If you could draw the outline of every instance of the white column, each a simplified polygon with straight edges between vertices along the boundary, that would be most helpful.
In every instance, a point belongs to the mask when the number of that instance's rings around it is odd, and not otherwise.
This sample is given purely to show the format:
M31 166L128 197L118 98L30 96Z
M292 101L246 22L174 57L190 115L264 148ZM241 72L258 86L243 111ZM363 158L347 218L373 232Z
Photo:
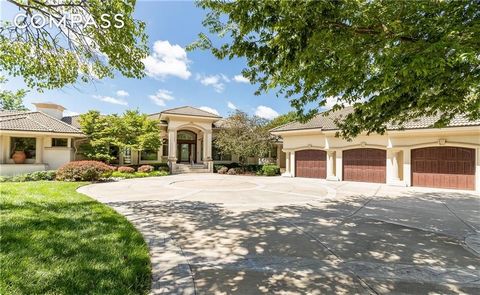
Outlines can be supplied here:
M476 151L476 169L475 189L478 192L480 192L480 148L477 148Z
M0 136L0 164L6 163L7 159L6 155L6 151L10 150L9 149L8 144L8 140L7 136Z
M207 134L204 130L203 135L203 143L202 141L203 147L203 152L202 159L204 164L208 163L207 162Z
M336 158L335 162L336 170L336 176L339 181L341 181L343 178L343 151L339 151L341 150L337 151L336 152Z
M296 170L295 163L295 152L291 152L290 155L290 164L291 170L290 168L290 173L292 177L295 177L295 168Z
M328 150L330 151L327 151L327 180L332 180L337 181L339 180L336 175L335 166L336 156L336 152L332 150Z
M290 152L286 152L286 163L285 172L281 175L284 176L288 176L292 175L290 173Z
M36 137L36 146L35 163L37 164L41 164L43 161L43 137Z
M204 158L208 161L212 161L212 132L210 131L206 131L206 158Z
M403 149L403 160L404 158L403 165L403 174L404 182L406 186L410 186L412 185L411 180L411 149L409 148L405 148L407 149Z
M176 130L172 129L169 129L168 132L168 160L171 161L176 162L177 158L176 151L177 153L177 148L176 150L177 144L177 137Z

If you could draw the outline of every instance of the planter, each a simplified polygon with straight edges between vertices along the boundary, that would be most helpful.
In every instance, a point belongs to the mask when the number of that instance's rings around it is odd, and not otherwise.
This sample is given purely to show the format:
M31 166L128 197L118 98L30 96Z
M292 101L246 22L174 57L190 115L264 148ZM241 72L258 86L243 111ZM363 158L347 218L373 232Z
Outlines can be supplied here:
M12 154L12 158L15 164L23 164L25 162L26 156L25 152L23 151L15 151L13 155Z

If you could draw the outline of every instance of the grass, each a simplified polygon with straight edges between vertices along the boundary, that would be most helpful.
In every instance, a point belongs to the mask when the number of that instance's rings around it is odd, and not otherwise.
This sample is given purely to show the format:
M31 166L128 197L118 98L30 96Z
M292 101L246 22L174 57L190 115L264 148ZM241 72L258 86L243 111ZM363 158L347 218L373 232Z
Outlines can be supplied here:
M0 183L0 294L144 294L149 291L151 280L151 269L149 260L148 249L141 235L125 218L106 206L75 191L82 183L52 182L26 182L22 183Z

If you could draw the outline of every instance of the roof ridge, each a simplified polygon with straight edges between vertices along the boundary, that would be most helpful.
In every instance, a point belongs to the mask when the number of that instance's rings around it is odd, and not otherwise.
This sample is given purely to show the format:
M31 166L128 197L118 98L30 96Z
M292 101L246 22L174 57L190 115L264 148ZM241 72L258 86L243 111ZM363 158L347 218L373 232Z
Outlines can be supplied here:
M0 118L0 122L4 122L13 120L21 118L21 119L28 118L28 116L24 115L26 116L16 116L18 117L9 116L7 116L11 118L8 118L4 119Z
M43 127L48 131L52 131L54 130L50 128L39 122L32 118L28 116L24 117L28 120L29 120Z
M60 120L47 114L42 112L36 111L36 113L39 113L50 118L59 122L65 126L67 126L73 129L82 133L84 133L81 130L65 122L60 119Z

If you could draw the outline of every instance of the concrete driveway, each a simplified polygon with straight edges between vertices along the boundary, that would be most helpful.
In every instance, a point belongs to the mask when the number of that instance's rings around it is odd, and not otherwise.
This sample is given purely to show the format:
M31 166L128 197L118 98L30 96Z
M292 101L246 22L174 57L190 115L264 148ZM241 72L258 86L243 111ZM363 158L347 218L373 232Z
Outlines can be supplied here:
M127 217L143 234L150 248L153 271L152 293L157 294L480 294L480 257L479 253L480 197L476 193L442 190L392 187L384 185L347 182L334 182L299 178L231 176L212 174L187 174L173 176L127 180L118 182L95 184L83 187L79 191L106 203Z

